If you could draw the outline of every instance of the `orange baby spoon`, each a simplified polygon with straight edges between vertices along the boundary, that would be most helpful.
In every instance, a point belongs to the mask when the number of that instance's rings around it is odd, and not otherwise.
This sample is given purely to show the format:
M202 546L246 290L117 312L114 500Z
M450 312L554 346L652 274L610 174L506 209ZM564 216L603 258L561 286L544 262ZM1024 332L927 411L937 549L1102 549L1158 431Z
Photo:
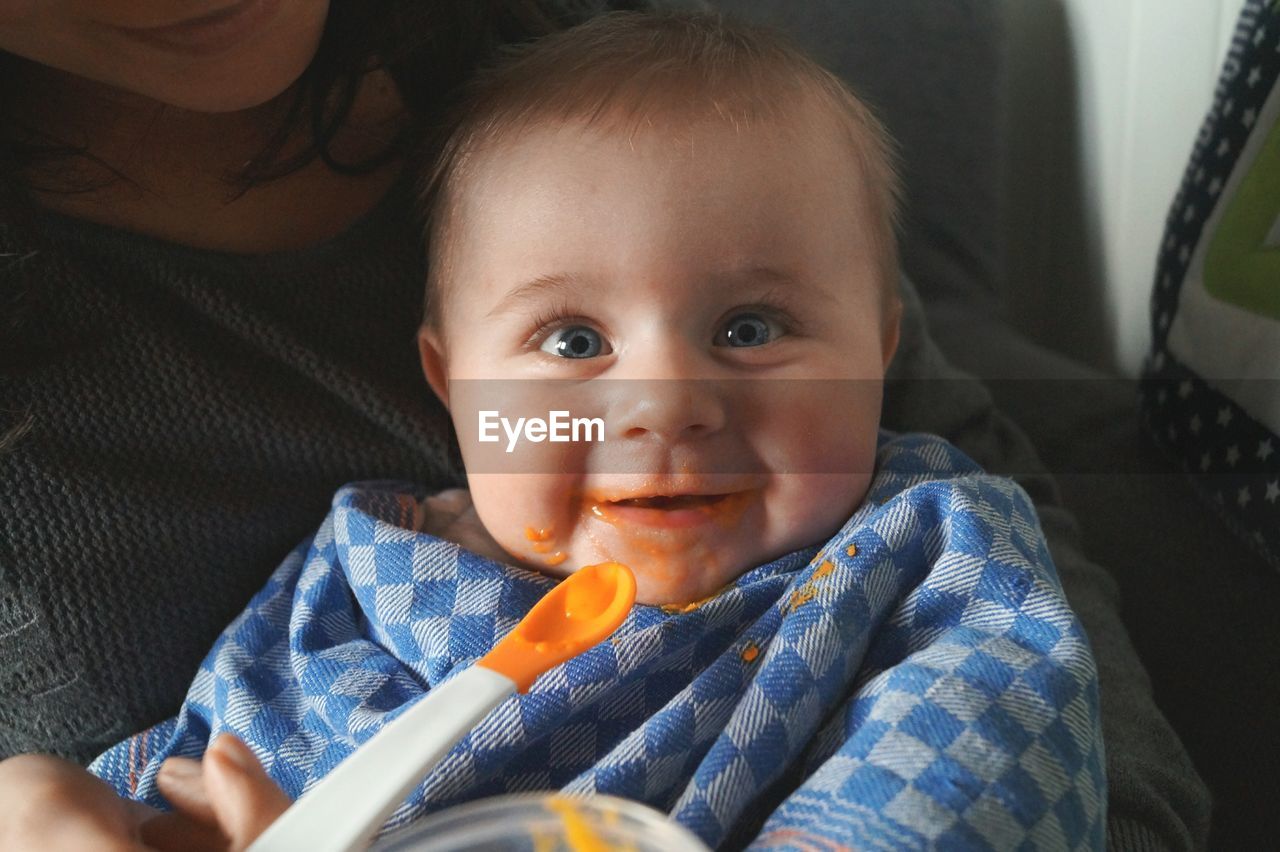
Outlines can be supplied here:
M519 692L526 692L538 676L603 641L622 623L634 603L636 588L634 577L627 567L618 563L609 562L586 567L574 573L540 599L515 628L476 664L511 678Z
M249 847L250 852L281 852L300 849L342 852L365 849L385 820L430 770L492 710L514 692L526 692L539 675L602 642L622 624L634 603L637 583L628 567L617 563L606 563L580 568L543 596L508 635L472 667L437 687L369 740L312 789L308 790Z

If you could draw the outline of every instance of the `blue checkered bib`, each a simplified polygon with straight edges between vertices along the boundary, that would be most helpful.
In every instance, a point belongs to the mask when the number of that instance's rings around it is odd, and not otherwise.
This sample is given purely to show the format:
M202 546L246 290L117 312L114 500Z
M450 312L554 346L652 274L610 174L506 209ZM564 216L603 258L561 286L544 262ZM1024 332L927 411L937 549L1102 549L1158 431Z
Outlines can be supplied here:
M639 800L668 813L713 847L866 848L1104 848L1105 791L1096 672L1082 628L1066 604L1031 503L1013 482L985 475L942 439L919 435L883 436L869 497L832 540L749 571L708 602L685 613L638 605L612 639L542 676L526 695L513 696L491 713L430 773L387 822L390 829L436 810L485 796L532 790L611 794ZM472 664L508 632L556 581L527 570L501 565L410 527L417 493L400 483L346 486L316 534L292 553L210 650L178 715L106 751L90 768L126 795L163 807L154 780L165 757L201 755L212 737L229 730L249 744L274 779L295 798L427 691Z

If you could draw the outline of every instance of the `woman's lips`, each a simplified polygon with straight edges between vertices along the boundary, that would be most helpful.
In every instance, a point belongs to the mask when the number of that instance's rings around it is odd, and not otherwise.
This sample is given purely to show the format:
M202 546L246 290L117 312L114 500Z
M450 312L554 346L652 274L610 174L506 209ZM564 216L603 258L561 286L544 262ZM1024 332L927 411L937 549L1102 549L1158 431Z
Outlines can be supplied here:
M129 37L152 46L189 55L205 55L221 53L237 45L250 36L271 18L281 0L241 0L208 14L176 23L153 27L111 27Z

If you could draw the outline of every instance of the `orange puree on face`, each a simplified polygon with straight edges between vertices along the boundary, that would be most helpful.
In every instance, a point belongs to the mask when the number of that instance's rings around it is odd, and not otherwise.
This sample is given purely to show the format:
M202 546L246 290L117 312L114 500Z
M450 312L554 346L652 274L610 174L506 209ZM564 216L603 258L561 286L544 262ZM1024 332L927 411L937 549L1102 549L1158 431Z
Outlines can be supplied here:
M548 540L551 536L553 531L549 528L536 528L532 526L526 526L524 533L525 537L530 541L541 542Z
M540 555L552 554L540 562L544 565L550 567L558 566L569 557L566 553L558 551L553 552L555 547L553 527L537 527L530 525L524 528L524 536L530 542L533 553Z

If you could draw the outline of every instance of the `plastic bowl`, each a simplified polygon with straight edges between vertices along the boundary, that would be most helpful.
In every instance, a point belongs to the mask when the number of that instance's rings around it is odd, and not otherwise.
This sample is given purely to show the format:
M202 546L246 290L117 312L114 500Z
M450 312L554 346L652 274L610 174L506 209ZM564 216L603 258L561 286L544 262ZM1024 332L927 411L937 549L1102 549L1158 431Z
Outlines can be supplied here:
M467 850L542 852L605 852L609 850L633 850L637 852L708 852L707 848L694 834L648 806L612 796L571 797L557 794L537 793L494 797L451 808L388 834L371 848L380 852L456 852Z

